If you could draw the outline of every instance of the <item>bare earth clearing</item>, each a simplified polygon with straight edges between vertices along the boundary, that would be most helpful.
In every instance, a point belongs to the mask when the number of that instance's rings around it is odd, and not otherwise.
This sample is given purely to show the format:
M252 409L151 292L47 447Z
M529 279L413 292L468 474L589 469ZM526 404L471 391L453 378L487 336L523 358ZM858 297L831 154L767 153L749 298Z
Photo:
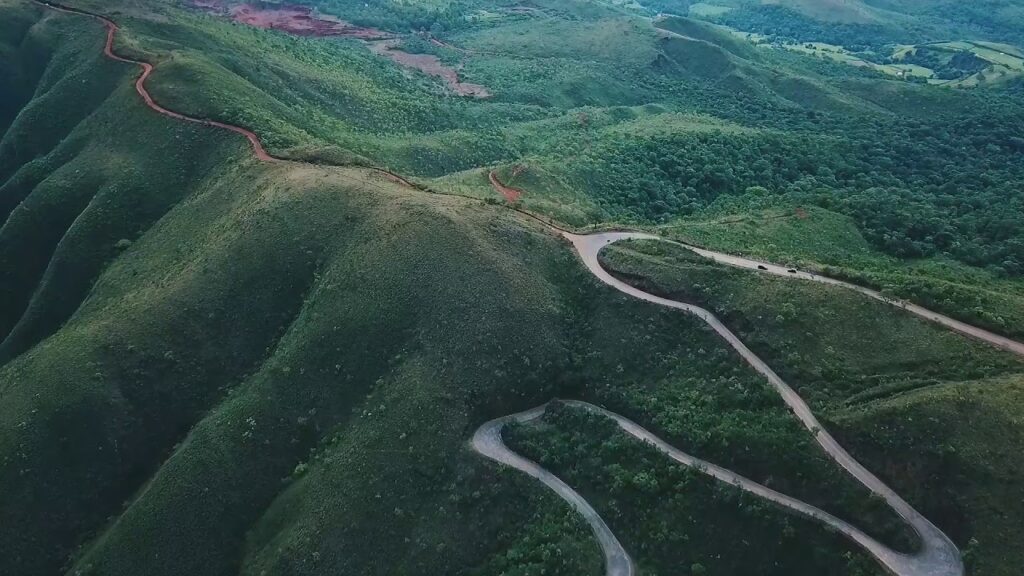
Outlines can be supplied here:
M457 69L444 65L438 57L430 54L412 54L396 49L399 44L396 40L383 40L369 43L370 48L374 53L388 58L403 67L417 70L431 76L442 79L450 90L460 96L469 96L479 98L485 98L491 95L486 87L478 84L460 82Z
M251 4L235 4L222 0L193 0L193 6L211 14L229 18L243 24L263 29L273 29L300 36L315 37L343 37L364 40L373 53L387 58L404 68L415 70L442 80L450 91L459 96L486 98L492 95L484 85L460 82L458 70L442 63L438 57L428 54L410 54L399 49L401 42L398 34L377 29L357 26L332 16L319 13L304 6L286 4L271 8L255 6Z
M488 178L493 188L503 196L508 202L513 203L519 200L522 195L522 191L516 188L507 186L500 181L495 171L491 170L488 175Z
M324 37L337 36L371 40L394 37L393 34L373 28L359 27L334 17L313 12L309 7L295 5L282 5L272 8L260 7L249 4L233 4L216 0L194 0L193 5L209 13L228 16L240 23L259 28L280 30L289 33L302 36Z

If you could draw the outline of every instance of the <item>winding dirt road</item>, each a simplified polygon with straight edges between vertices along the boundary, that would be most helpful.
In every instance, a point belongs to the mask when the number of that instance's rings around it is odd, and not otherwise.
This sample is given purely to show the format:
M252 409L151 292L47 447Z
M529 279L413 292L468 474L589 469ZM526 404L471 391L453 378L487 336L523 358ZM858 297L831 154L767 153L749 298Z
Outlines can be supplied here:
M100 21L108 29L103 52L106 57L115 61L139 66L143 71L135 81L135 89L148 108L160 114L177 120L230 131L244 136L249 143L256 158L263 162L287 162L302 163L296 161L274 156L267 152L257 135L249 129L219 121L194 117L171 110L157 103L146 87L146 82L154 71L154 65L144 61L128 58L115 53L114 46L116 35L120 28L115 22L101 15L42 0L31 0L44 7L59 12L84 16ZM394 182L415 189L424 188L387 169L378 167L366 167Z
M859 545L890 572L899 576L963 576L964 569L959 550L944 533L850 455L822 426L804 400L712 313L700 307L649 294L614 277L600 265L598 255L604 247L622 240L660 240L679 245L717 262L776 275L840 286L893 305L964 334L1024 356L1024 344L963 323L918 306L890 300L875 291L848 283L758 261L715 252L671 241L647 233L615 232L580 235L562 231L561 235L571 242L587 269L602 282L624 293L645 301L690 313L702 319L734 348L743 360L769 381L792 411L830 457L869 490L881 498L914 529L920 538L921 548L917 554L900 553L879 542L851 524L807 503L782 494L729 470L694 457L674 447L629 419L588 403L568 399L565 403L611 418L628 434L652 445L677 462L829 526ZM525 472L542 481L581 513L591 526L605 554L607 576L619 576L632 573L632 562L621 557L626 553L604 522L575 491L549 472L507 448L501 438L501 428L510 421L527 422L540 417L546 409L542 407L487 422L474 435L472 447L482 455Z
M142 68L142 73L135 82L136 91L149 108L163 115L179 120L223 129L243 135L251 144L254 154L260 161L269 162L279 160L267 153L256 134L244 128L217 121L197 118L178 113L163 107L156 102L146 88L145 84L155 68L150 63L121 56L116 53L113 48L116 35L119 29L116 23L105 17L88 12L40 0L33 0L38 4L56 11L90 17L103 23L107 29L107 35L104 50L105 56L113 60L136 65Z
M493 188L505 197L505 199L510 203L514 203L518 201L522 195L522 191L518 189L507 186L501 182L497 175L495 170L490 170L488 176L488 178Z
M475 433L472 440L472 448L482 455L526 473L546 485L581 514L590 526L598 540L605 557L606 575L611 576L633 576L635 568L629 555L601 517L585 499L555 475L533 462L508 449L504 444L501 437L502 430L507 423L512 422L528 423L544 415L546 407L537 408L486 422Z

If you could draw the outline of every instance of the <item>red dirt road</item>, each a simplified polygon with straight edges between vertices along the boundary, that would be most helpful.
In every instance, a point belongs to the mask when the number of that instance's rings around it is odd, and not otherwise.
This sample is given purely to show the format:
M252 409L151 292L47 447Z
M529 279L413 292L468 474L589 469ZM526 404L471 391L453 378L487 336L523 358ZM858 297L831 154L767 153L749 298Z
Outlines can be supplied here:
M213 120L209 120L192 117L167 109L155 102L144 84L155 68L150 63L123 57L114 52L113 46L119 27L111 20L102 16L75 9L54 4L40 0L34 0L48 8L62 12L87 16L103 22L107 29L107 35L104 51L105 56L116 61L133 64L141 67L143 71L136 81L135 86L137 92L149 108L163 115L179 120L228 130L245 136L252 146L255 156L261 161L270 162L279 160L267 153L255 133L247 129Z
M150 109L162 115L178 120L226 130L242 135L248 140L257 159L263 162L291 162L288 160L270 155L265 149L256 134L248 129L218 121L193 117L168 109L157 103L144 85L154 70L154 66L150 63L121 56L114 51L115 38L119 28L116 23L105 17L81 10L47 2L43 0L33 0L38 4L56 11L90 17L103 23L107 29L107 36L103 51L105 56L115 61L137 65L142 69L142 73L135 82L136 91ZM369 167L369 169L381 174L393 182L415 189L422 189L423 187L415 184L401 176L383 168Z
M516 203L521 197L523 193L521 190L507 186L500 182L494 170L490 170L488 177L491 184L495 190L502 194L509 203Z

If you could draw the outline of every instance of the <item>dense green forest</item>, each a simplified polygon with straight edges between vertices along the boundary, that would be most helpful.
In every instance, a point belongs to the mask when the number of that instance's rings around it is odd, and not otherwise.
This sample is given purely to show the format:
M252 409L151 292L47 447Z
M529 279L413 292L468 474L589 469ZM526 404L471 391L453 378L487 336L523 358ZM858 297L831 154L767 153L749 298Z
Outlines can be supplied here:
M909 32L889 25L875 24L819 21L794 10L781 5L745 5L715 18L716 22L744 31L757 33L781 41L807 42L812 41L838 45L857 52L888 44L915 44L925 41L923 36L918 32Z
M958 39L991 40L1019 45L1024 43L1024 8L1015 0L981 0L970 2L955 0L930 0L923 2L915 0L780 0L769 2L754 0L714 0L707 2L692 0L651 0L642 4L652 10L680 15L693 15L733 26L741 30L801 42L815 41L841 45L854 49L876 48L886 44L910 44ZM716 7L710 11L691 8L696 4Z

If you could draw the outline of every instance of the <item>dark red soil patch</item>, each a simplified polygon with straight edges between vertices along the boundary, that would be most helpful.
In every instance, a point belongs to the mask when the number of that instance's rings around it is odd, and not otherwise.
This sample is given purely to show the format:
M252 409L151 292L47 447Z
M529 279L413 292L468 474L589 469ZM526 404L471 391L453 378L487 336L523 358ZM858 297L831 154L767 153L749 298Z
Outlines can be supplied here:
M461 96L469 96L479 98L486 98L491 95L486 87L478 84L460 82L457 70L443 64L437 56L426 54L412 54L396 49L397 43L393 41L370 42L370 49L376 54L387 57L401 66L417 70L429 75L441 78L451 91Z
M317 13L308 7L295 5L284 5L264 8L250 4L233 4L219 0L193 0L193 5L208 12L226 16L240 23L263 29L274 29L301 36L318 37L346 37L367 40L376 40L394 37L394 34L373 28L359 27L334 17Z
M507 186L500 182L494 170L489 172L488 178L493 188L503 195L508 202L513 203L517 202L521 197L523 193L521 190Z

